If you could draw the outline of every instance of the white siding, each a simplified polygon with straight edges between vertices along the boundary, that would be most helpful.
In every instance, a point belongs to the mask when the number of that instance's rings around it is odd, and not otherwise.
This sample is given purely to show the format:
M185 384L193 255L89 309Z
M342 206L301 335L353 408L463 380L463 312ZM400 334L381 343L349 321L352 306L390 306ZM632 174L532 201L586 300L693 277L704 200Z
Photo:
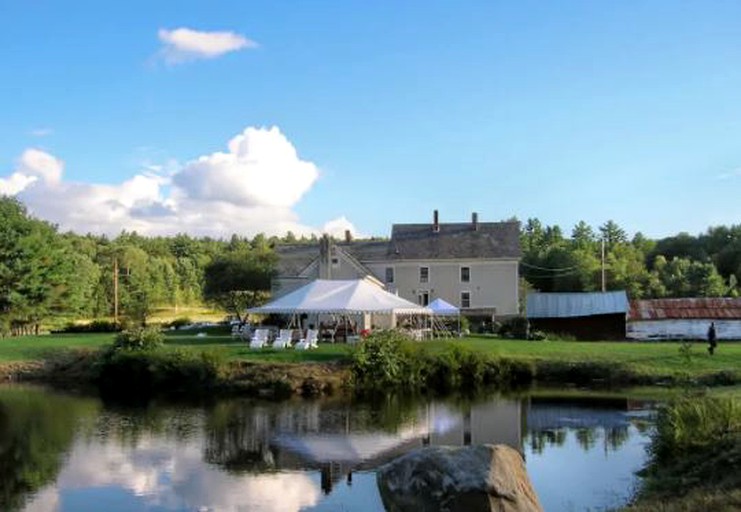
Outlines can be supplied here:
M395 279L393 287L401 297L416 303L418 294L422 289L429 292L431 301L437 298L441 298L457 307L461 307L461 291L469 291L471 295L471 309L495 308L497 316L518 314L518 264L516 260L493 260L483 261L479 260L415 261L405 260L390 262L364 262L379 280L385 281L385 269L390 266L394 268ZM460 282L460 268L463 266L470 267L470 282ZM429 267L429 279L427 283L420 283L420 269L424 266Z
M650 320L632 321L627 324L627 334L628 339L643 340L678 339L688 339L703 340L707 339L707 332L711 321L715 322L716 333L717 339L722 340L741 339L741 320L723 320L672 319L668 320Z

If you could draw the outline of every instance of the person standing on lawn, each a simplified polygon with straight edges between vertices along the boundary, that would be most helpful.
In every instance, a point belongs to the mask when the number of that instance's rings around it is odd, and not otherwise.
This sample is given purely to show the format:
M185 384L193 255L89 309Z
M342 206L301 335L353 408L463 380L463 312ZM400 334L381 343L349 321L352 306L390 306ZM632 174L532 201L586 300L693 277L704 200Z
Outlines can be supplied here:
M711 322L709 327L707 336L708 340L708 352L712 356L717 345L716 337L717 339L716 332L714 322Z

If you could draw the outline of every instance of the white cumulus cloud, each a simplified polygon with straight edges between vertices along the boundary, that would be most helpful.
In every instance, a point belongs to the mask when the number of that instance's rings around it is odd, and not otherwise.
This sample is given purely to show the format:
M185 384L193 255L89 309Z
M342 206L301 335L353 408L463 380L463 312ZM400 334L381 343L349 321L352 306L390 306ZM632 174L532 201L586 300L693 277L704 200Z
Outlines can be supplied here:
M32 148L23 152L14 170L5 177L0 176L0 194L18 196L34 215L59 225L62 230L70 230L80 233L99 233L114 236L124 230L138 232L145 235L170 235L183 232L196 236L227 237L234 233L251 237L258 233L281 236L290 231L299 236L325 231L342 238L346 229L356 234L354 226L344 217L330 221L321 229L303 224L293 209L310 190L319 177L319 170L314 163L301 159L293 145L277 127L267 128L250 127L234 137L227 144L228 150L204 155L174 169L172 160L162 166L149 162L135 175L119 183L109 184L64 181L64 163L54 155Z
M38 149L31 148L24 151L19 160L19 167L18 172L28 176L35 176L39 177L49 184L58 184L61 179L64 163L59 159L50 154Z
M315 164L300 159L294 147L276 126L269 129L248 128L229 142L227 153L219 152L203 157L187 164L182 171L174 175L174 183L186 192L189 198L204 200L218 200L244 206L276 206L289 207L295 204L311 187L319 176Z
M212 59L228 53L248 48L257 48L257 43L239 34L228 31L200 31L182 27L173 30L163 29L158 30L158 38L164 44L158 55L168 64L176 64L198 59Z
M16 172L5 178L0 178L0 195L5 195L12 196L17 194L26 188L37 179L35 176L30 176Z
M352 236L356 238L364 236L358 233L355 227L344 215L326 222L322 228L322 233L326 233L335 238L340 239L344 239L347 230L350 232Z

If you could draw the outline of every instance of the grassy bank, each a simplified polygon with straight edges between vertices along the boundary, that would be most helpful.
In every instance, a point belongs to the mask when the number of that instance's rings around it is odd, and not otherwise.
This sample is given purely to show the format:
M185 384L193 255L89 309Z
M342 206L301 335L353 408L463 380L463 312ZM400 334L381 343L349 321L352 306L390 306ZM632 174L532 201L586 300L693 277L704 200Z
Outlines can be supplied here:
M731 384L741 382L741 343L722 343L714 356L709 356L702 342L691 348L689 360L680 352L680 343L592 342L554 341L540 342L472 337L454 341L457 345L489 357L533 362L540 380L581 384L591 380L608 378L637 384L685 378L700 380L707 384ZM339 362L349 359L353 348L343 344L321 343L318 350L302 351L265 349L251 351L245 342L224 334L209 334L204 337L195 336L198 331L177 331L166 335L166 347L198 351L217 350L229 361L274 363ZM114 334L60 334L0 339L0 363L40 361L66 350L92 350L111 344ZM451 340L434 340L422 344L430 353L443 352L451 346Z
M670 402L660 411L650 448L650 461L644 472L644 484L634 504L626 509L641 512L655 511L670 512L705 510L720 511L732 511L741 510L741 401L735 398L685 395Z

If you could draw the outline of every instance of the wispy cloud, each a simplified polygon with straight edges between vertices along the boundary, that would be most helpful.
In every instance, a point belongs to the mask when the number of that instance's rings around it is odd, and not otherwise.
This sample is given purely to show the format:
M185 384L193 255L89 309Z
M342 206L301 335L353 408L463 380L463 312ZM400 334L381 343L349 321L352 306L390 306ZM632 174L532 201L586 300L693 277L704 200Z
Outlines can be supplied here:
M38 137L44 137L52 134L53 133L53 129L47 127L43 127L41 128L37 128L33 129L29 132L31 136Z
M717 181L718 180L726 180L738 178L741 178L741 167L739 167L726 172L720 174L716 176Z
M158 30L158 38L164 44L157 55L167 64L172 65L199 59L212 59L234 51L258 47L257 43L239 34L229 31L199 31L182 27L173 30L163 29Z

